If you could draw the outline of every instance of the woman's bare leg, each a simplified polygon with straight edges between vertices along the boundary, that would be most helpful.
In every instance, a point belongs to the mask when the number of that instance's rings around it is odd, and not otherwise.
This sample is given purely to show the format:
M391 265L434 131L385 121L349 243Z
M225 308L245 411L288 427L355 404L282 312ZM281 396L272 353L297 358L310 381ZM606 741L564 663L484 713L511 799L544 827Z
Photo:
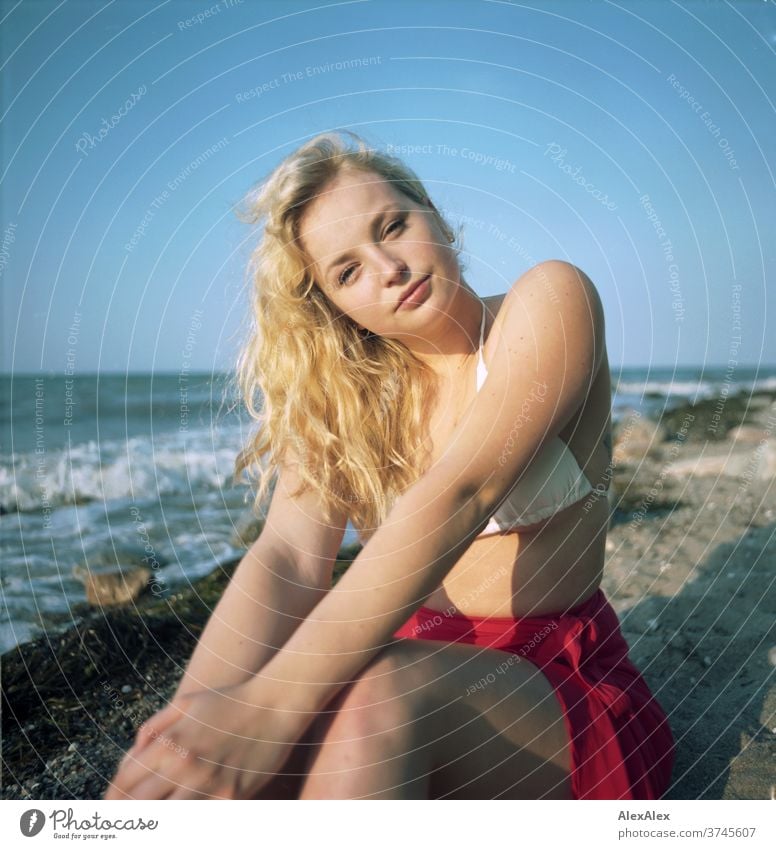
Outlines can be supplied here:
M313 748L298 799L429 799L430 750L419 745L416 736L419 726L413 713L412 703L408 699L382 698L382 687L362 678L342 696L332 702L327 712L316 721L317 744Z
M274 776L259 792L254 798L258 800L293 800L298 799L313 751L313 745L319 737L317 720L294 747L289 757L284 764L280 773Z
M365 693L362 686L355 695L353 685L340 692L318 716L295 746L280 773L273 777L254 798L260 800L312 798L350 798L354 786L363 789L369 784L390 782L391 787L375 798L428 798L427 756L423 752L413 753L407 710L395 699L391 708L381 710L379 719L375 711L365 710L357 717L357 700ZM333 745L336 740L347 765L337 776L326 776L326 789L316 796L302 796L302 788L308 779L308 774L320 757L324 739L328 747L327 758L335 754ZM363 762L359 767L355 761L360 757ZM396 774L391 784L390 772ZM351 737L352 733L358 735L354 741ZM420 779L411 777L423 774ZM376 720L378 727L372 727ZM392 727L385 727L391 721Z
M326 721L319 717L315 724L317 741L298 797L303 799L404 798L570 798L570 759L567 735L558 700L544 676L528 661L501 652L467 645L418 640L399 640L375 657L359 678L332 702ZM487 686L472 688L479 681L487 681ZM505 657L514 657L507 668Z

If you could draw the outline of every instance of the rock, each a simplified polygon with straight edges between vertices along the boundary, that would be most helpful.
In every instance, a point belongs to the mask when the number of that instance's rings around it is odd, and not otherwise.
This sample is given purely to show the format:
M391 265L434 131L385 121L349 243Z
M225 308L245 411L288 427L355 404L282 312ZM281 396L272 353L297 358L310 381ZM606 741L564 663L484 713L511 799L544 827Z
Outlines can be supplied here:
M104 607L120 605L137 599L146 587L150 578L150 571L146 568L141 566L95 569L80 565L73 568L72 575L84 584L88 603L94 606Z
M634 512L645 514L649 511L672 510L681 504L681 487L672 479L661 475L662 466L644 460L636 467L625 465L618 468L611 487L610 509L617 512L612 514L611 525L616 524L625 515Z
M682 439L693 442L704 442L725 440L729 429L744 424L749 424L752 411L750 407L750 397L745 391L726 396L701 399L693 404L688 402L680 404L673 408L664 412L661 419L668 431L670 439Z
M757 427L750 425L740 425L731 429L727 435L730 440L737 442L742 442L756 444L769 437L769 433L766 429Z
M613 461L615 465L626 463L637 463L647 456L658 458L662 455L662 444L667 436L667 431L664 425L638 416L632 411L613 426Z
M753 447L746 443L731 443L728 450L715 456L697 456L673 463L666 471L668 475L685 479L697 476L728 476L741 478L743 483L754 480L767 480L776 476L776 440L769 439Z
M159 566L167 565L168 560L155 550L147 550L142 544L134 546L130 545L118 546L95 551L90 553L88 559L83 566L93 571L107 570L129 565L138 566L151 562L151 555Z
M776 521L776 509L763 498L754 508L746 523L751 527L763 527L771 524Z
M776 667L776 646L774 646L769 649L768 656L768 660L771 666Z
M635 442L659 443L665 441L667 437L667 430L663 424L642 417L631 421L622 430L618 430L618 440L622 442L628 440Z

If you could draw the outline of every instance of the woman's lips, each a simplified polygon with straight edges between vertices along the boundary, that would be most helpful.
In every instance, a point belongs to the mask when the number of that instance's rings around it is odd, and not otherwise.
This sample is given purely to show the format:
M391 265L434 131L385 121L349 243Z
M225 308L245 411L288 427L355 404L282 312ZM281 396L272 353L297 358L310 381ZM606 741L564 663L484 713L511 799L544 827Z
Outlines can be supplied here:
M423 300L429 287L430 274L428 275L418 284L415 287L404 299L400 301L397 311L407 306L419 303Z

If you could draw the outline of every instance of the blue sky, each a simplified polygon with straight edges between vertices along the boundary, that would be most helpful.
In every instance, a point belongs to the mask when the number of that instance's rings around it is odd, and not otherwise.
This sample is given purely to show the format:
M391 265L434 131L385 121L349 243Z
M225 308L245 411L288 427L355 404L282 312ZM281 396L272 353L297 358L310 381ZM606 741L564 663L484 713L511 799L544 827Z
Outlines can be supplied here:
M611 365L667 365L776 363L774 290L776 198L774 178L776 4L769 2L434 2L371 0L348 2L44 2L2 3L2 179L0 201L3 372L161 371L230 369L236 355L245 300L245 263L259 233L234 218L233 205L289 152L318 131L350 127L378 147L400 146L442 210L466 226L467 279L482 296L503 291L534 262L551 257L571 260L592 276L604 300Z

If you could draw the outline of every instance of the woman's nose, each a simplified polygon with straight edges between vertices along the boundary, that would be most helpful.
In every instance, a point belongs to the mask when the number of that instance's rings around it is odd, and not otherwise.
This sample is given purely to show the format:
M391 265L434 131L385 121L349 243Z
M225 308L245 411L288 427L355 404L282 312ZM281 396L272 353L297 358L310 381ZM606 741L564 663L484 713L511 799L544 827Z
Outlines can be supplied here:
M385 285L393 283L401 282L408 269L406 262L400 257L387 251L378 250L373 266L375 276Z

